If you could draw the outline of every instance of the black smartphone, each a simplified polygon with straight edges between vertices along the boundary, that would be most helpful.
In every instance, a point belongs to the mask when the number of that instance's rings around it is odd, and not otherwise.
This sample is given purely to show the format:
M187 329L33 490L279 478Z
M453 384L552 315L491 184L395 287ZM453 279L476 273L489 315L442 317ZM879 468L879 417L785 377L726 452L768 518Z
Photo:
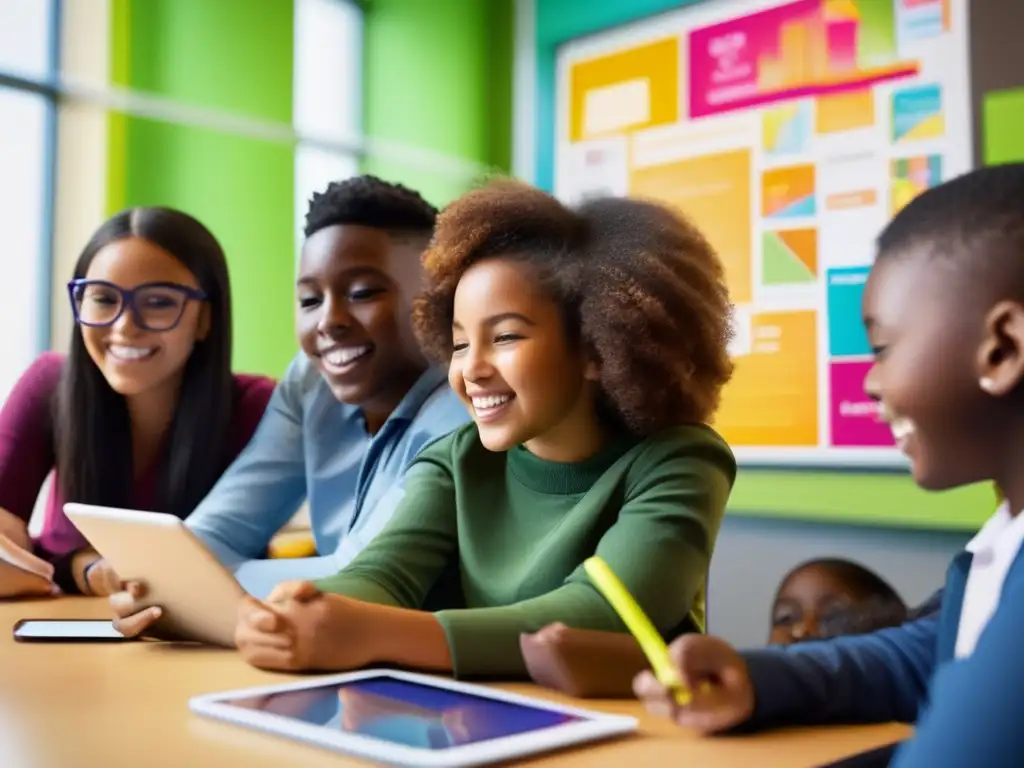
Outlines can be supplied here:
M14 625L13 632L15 641L29 643L60 643L123 642L133 639L125 637L115 629L111 620L65 619L22 619Z

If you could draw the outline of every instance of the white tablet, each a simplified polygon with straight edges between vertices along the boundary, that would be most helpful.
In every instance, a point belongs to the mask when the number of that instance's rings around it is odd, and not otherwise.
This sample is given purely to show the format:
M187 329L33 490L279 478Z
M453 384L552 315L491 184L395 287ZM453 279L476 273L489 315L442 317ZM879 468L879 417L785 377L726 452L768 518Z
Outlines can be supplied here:
M94 548L108 561L123 580L137 580L145 583L147 591L143 606L161 606L164 616L153 626L153 635L164 638L196 641L228 647L233 646L239 600L245 593L233 576L185 525L182 520L170 514L127 510L72 503L64 504L64 512Z
M370 670L192 698L189 708L196 713L371 760L401 766L473 766L520 759L529 755L634 732L638 726L635 718L580 709L486 687L424 675L390 670Z

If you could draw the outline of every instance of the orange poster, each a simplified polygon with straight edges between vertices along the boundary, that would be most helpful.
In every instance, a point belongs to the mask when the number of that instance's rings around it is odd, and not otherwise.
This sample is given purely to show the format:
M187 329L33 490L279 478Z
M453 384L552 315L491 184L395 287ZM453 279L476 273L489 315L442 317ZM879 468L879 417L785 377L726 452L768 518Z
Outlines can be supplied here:
M749 320L749 348L735 358L735 374L723 393L722 403L714 426L732 446L737 447L813 447L819 444L817 345L817 319L814 310L753 314Z
M839 133L852 130L873 127L876 121L874 91L870 89L865 89L818 97L815 119L816 133L821 134Z
M750 150L745 149L685 159L632 171L629 194L665 202L674 206L694 222L715 248L724 265L731 299L736 305L752 302L752 240L751 165Z
M775 168L765 171L762 176L762 216L766 219L782 219L796 217L814 216L816 212L815 189L815 167L811 163L786 167Z
M569 75L569 140L574 142L626 131L676 123L680 117L679 39L672 37L602 57L583 61L572 66Z

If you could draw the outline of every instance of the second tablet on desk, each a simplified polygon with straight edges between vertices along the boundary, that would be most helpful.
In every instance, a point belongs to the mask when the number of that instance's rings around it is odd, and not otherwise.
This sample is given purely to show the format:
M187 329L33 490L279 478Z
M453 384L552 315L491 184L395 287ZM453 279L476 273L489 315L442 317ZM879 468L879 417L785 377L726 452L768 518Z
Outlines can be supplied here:
M154 627L154 634L172 639L191 640L229 647L233 645L238 603L244 592L236 580L206 548L181 520L173 515L69 503L64 506L65 513L94 548L108 560L122 580L144 582L148 591L143 604L162 607L163 616Z
M196 713L340 752L388 764L449 768L515 761L534 754L635 732L638 724L636 718L591 711L490 688L414 673L376 669L196 697L190 701L190 708Z

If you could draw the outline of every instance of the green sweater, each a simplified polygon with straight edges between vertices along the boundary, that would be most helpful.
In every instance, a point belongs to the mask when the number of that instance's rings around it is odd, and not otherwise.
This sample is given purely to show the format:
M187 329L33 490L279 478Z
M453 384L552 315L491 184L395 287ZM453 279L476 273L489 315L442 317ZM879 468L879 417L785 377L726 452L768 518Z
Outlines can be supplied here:
M705 582L711 555L735 474L735 460L727 444L711 429L700 425L675 428L643 441L617 441L590 459L576 463L544 462L522 447L503 453L488 452L480 443L475 425L470 423L423 449L405 477L405 495L389 524L343 571L318 583L320 590L387 605L418 609L448 566L457 561L464 607L435 613L445 632L456 676L520 676L525 673L518 637L557 621L576 628L625 631L616 613L589 582L581 563L595 553L605 558L664 636L673 637L685 631L703 631Z

